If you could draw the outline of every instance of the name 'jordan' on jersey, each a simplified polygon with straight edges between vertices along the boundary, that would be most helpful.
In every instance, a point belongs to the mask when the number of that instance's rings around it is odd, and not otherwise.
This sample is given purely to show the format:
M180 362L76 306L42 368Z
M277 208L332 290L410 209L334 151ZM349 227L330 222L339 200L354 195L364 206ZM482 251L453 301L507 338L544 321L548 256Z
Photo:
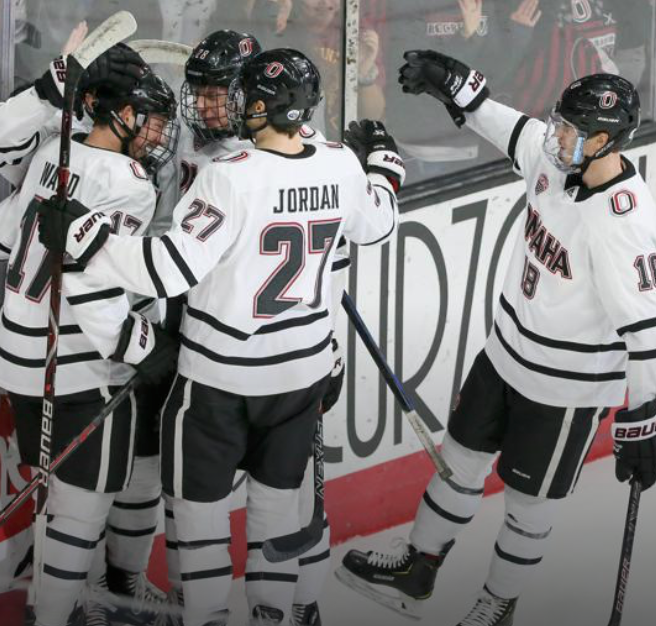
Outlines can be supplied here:
M398 210L389 182L379 174L365 175L355 155L341 144L319 143L305 146L303 153L291 156L265 150L243 150L217 160L200 171L189 191L175 208L172 229L160 239L111 237L93 258L85 270L94 278L141 294L165 297L191 289L183 323L179 373L196 381L242 395L282 393L309 386L327 374L332 367L330 301L327 274L333 263L336 245L342 234L356 243L375 243L393 233ZM111 262L111 258L130 259L123 270ZM311 160L313 167L298 168L299 159Z
M9 259L3 312L0 318L0 387L19 394L37 396L42 395L49 305L50 263L47 251L38 240L35 204L30 204L33 197L50 198L56 191L59 142L57 135L47 141L34 156L20 191L0 208L0 259ZM126 382L132 369L128 366L108 360L113 353L122 322L128 316L129 302L122 289L106 289L87 275L75 263L65 263L63 276L57 378L57 394L62 395ZM142 166L123 154L90 147L77 139L71 145L69 197L104 211L111 218L113 231L122 234L142 234L151 220L155 202L155 191Z
M573 407L614 406L623 404L628 384L631 405L637 406L654 396L653 383L656 378L656 226L654 219L656 209L646 184L630 161L622 156L623 173L603 186L587 189L578 175L563 173L552 164L542 149L546 124L487 99L476 112L467 115L467 125L488 139L509 155L517 172L525 178L528 192L525 220L515 246L492 330L485 349L500 376L525 396L543 404Z

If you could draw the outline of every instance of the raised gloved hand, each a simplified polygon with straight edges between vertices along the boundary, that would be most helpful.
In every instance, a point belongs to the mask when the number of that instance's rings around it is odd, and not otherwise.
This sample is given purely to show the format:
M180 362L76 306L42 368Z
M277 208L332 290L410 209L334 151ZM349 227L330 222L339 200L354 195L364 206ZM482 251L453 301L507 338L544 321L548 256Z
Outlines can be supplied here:
M656 480L656 399L630 411L624 409L617 412L612 429L612 433L614 441L614 453L616 460L616 477L621 483L633 477L640 481L644 491L652 486Z
M99 249L103 246L111 231L111 220L100 211L89 212L87 208L77 200L71 199L64 202L58 201L55 195L50 198L41 201L35 200L31 201L38 203L37 211L39 218L39 239L46 248L56 253L68 253L82 265L86 264Z
M344 143L352 149L358 157L366 173L380 173L388 179L396 192L402 186L405 179L405 167L393 137L389 134L381 122L364 119L358 122L352 121L344 134Z
M63 106L63 96L66 77L66 60L62 57L58 57L50 63L45 73L39 78L35 80L34 85L36 91L40 99L48 102L52 105L61 109Z
M124 44L117 44L95 59L82 74L76 92L81 95L76 104L76 115L81 116L81 98L84 93L99 86L108 87L118 92L129 92L143 75L147 66L139 54ZM44 75L35 81L35 88L40 98L60 109L63 105L63 96L67 70L66 57L58 57L52 61Z
M404 53L405 64L399 70L399 81L405 93L418 94L427 93L444 103L458 126L464 124L464 116L463 111L470 112L475 111L489 95L485 77L480 72L471 69L463 63L446 55L430 50L412 50Z
M82 75L76 92L78 96L76 100L75 112L79 120L83 115L82 101L84 94L98 87L109 88L118 93L130 93L135 86L149 68L140 55L125 44L119 43L109 49L92 62Z
M179 349L179 342L174 335L153 324L145 317L137 313L131 312L123 324L115 353L111 357L113 361L128 363L135 367L142 382L149 384L156 384L176 368Z
M335 405L339 398L343 384L344 374L345 370L344 365L344 359L339 345L336 339L332 337L332 346L334 362L328 387L323 397L321 404L321 409L322 413L326 413Z

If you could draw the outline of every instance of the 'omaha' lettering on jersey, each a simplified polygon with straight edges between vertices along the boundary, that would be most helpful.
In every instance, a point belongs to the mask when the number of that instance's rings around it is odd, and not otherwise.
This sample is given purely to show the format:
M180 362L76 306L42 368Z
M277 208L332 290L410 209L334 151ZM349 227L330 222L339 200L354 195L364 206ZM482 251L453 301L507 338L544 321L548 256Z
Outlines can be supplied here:
M56 192L58 179L57 172L57 165L53 163L46 161L41 175L40 184L49 189ZM80 181L79 175L71 172L68 184L68 197L72 197Z
M291 213L313 211L339 209L339 185L338 184L328 185L292 188L288 189L279 189L279 201L278 206L273 207L273 213L281 213L285 211Z
M571 279L572 275L568 252L561 244L542 224L540 214L529 203L527 218L525 228L525 240L529 242L528 249L534 254L536 259L546 267L550 272L554 273L559 272L563 278Z

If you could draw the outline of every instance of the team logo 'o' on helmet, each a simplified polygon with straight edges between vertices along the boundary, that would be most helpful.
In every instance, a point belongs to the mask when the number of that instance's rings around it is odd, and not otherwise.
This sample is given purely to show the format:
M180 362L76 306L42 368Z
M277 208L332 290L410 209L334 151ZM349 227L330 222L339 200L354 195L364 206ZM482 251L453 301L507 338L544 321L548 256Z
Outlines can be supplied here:
M100 87L96 90L94 106L89 112L93 120L102 119L122 127L127 132L126 143L133 142L138 146L135 156L151 174L168 162L174 156L179 137L179 123L177 119L177 105L174 93L166 82L148 67L146 71L133 88L125 93ZM118 116L118 112L128 104L134 109L136 121L134 128L128 128Z
M310 121L316 108L322 99L320 74L313 62L301 52L290 48L268 50L260 54L244 67L231 87L231 93L228 99L228 110L230 121L236 133L246 138L249 134L245 123L247 119L257 117L266 117L267 122L279 129L299 128L303 123ZM248 115L246 112L251 105L260 100L266 105L266 112L261 115Z
M231 30L221 30L213 33L198 44L192 52L185 66L185 80L181 89L181 115L186 124L202 142L219 140L233 134L227 122L224 108L228 87L240 70L243 64L261 52L261 47L256 38L247 33L241 33Z

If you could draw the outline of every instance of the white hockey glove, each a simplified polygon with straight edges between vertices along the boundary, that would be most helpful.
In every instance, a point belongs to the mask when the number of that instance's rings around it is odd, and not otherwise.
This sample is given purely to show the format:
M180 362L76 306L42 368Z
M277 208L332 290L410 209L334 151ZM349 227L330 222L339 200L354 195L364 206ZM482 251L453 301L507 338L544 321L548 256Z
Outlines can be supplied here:
M115 353L111 358L115 361L134 365L143 383L155 384L176 368L179 348L179 343L174 336L155 325L142 315L131 312L123 324Z
M614 453L616 460L616 477L621 483L633 477L640 481L644 491L656 483L656 400L652 400L633 410L624 409L617 412L612 429L612 433L614 441Z
M344 143L352 149L358 157L364 169L367 174L377 173L387 178L396 192L400 189L405 179L405 167L393 137L387 131L381 122L364 119L359 122L352 121L344 134Z
M412 50L404 53L405 64L399 70L399 81L405 93L418 94L426 93L436 98L445 104L448 111L458 126L462 126L465 120L464 112L474 112L489 95L485 77L481 73L450 57L431 50Z
M39 239L46 248L56 253L62 253L66 252L84 266L105 243L111 231L111 219L99 211L90 212L87 208L77 200L71 199L61 203L54 196L40 202L36 200L31 201L38 203L39 227Z
M321 403L321 409L322 413L326 413L335 405L339 398L343 384L345 370L344 365L344 358L342 354L341 349L336 339L331 338L334 362L329 383Z
M34 83L35 89L40 99L48 102L55 107L61 109L63 105L64 86L66 78L66 60L60 56L52 61L49 65L48 70L39 78Z

